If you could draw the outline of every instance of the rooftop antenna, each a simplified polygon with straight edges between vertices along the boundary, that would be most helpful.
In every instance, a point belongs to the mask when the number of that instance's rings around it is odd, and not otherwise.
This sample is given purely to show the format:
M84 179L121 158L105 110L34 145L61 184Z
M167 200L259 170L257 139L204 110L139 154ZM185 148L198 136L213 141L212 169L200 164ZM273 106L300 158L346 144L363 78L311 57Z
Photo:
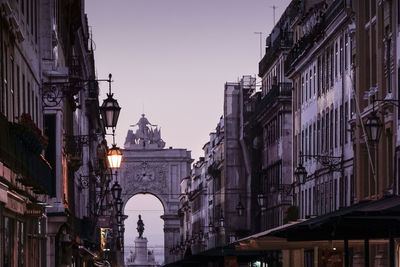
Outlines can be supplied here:
M276 22L275 17L275 12L277 8L277 6L273 5L271 6L270 6L273 10L273 26L275 26L275 20Z
M254 34L258 34L259 35L260 47L260 61L262 58L262 34L264 33L260 32L254 32Z

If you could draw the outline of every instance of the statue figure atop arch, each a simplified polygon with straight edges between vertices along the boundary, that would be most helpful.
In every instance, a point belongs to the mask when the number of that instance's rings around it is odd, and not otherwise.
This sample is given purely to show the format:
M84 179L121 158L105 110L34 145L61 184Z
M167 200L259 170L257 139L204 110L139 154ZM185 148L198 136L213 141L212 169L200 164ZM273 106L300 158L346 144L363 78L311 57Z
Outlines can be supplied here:
M130 127L138 127L134 134L133 130L129 130L125 142L124 147L127 149L161 149L165 147L165 142L161 138L161 129L156 125L151 124L143 113L142 116L137 123Z

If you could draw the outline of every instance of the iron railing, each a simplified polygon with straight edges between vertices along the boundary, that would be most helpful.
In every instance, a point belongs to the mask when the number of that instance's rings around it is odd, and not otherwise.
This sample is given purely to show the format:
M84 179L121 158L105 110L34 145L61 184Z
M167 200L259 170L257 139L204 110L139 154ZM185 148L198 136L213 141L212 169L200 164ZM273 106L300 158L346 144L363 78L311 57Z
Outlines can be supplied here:
M274 60L279 56L280 52L284 50L288 50L293 44L293 32L289 32L285 31L279 34L272 44L267 50L266 53L262 59L259 63L259 75L260 77L264 75L268 68L272 65Z
M323 34L325 30L330 24L338 15L342 11L346 8L346 0L336 0L330 5L321 18L320 22L317 23L309 33L305 35L296 43L294 45L290 51L285 61L285 73L289 73L294 65L301 57L307 53L310 48L314 45L314 41L319 38Z
M278 97L292 96L292 84L290 83L279 83L277 84L272 86L272 87L269 91L256 105L256 110L255 115L259 114L263 109L267 108L273 103L277 100Z
M50 194L52 191L52 168L45 158L39 153L29 148L26 143L26 139L22 140L20 133L15 133L15 126L11 123L2 115L0 115L0 159L4 165L5 165L13 171L18 174L19 178L18 181L25 185L33 187L35 191L42 193L46 193ZM24 132L25 137L30 134L29 131ZM35 137L30 140L36 143Z

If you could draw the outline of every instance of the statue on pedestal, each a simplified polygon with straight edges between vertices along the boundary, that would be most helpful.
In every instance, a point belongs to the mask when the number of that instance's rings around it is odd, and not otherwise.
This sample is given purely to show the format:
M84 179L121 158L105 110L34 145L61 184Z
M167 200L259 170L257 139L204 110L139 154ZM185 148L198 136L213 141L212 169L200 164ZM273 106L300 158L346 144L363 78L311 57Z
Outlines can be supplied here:
M143 238L144 226L143 220L141 219L141 215L137 216L139 217L139 219L137 223L137 230L139 234L139 238Z

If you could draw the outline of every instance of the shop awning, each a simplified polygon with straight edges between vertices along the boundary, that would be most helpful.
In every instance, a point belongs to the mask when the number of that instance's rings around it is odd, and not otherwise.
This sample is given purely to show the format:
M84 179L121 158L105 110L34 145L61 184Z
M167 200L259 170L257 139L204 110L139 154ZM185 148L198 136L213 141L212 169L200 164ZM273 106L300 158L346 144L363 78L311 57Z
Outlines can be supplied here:
M370 239L396 237L400 236L400 196L391 196L382 198L378 200L360 202L349 207L343 208L334 212L304 221L300 223L272 231L267 235L278 237L285 238L289 241L311 241L324 240L363 239L368 238Z

